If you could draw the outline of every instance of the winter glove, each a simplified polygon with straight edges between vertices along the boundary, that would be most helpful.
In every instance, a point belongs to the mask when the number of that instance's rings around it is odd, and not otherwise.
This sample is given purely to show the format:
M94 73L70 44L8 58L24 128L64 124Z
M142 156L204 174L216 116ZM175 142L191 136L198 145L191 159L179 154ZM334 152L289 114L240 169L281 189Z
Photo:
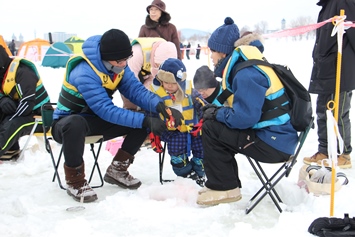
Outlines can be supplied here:
M162 153L163 152L163 148L161 144L160 137L156 135L155 135L151 132L150 134L149 132L149 136L151 143L151 145L153 150L158 153Z
M216 106L218 105L212 104L208 104L203 107L202 106L203 118L204 121L209 120L216 120L216 116L217 112L220 107Z
M203 123L203 119L200 119L200 120L197 124L193 126L192 131L190 132L192 136L197 137L198 133L199 134L201 135L201 131Z
M1 98L0 103L0 108L4 114L14 114L16 112L17 106L15 102L9 97L5 96Z
M173 108L168 107L163 103L161 102L160 101L156 107L157 112L161 113L168 122L169 122L173 119L174 121L173 127L177 128L182 125L182 121L184 118L180 111L177 110ZM172 114L169 114L170 113Z
M144 67L142 67L138 74L138 77L141 83L144 84L145 80L150 77L149 76L151 73L148 71L144 69L142 68Z
M151 132L155 134L156 135L160 136L163 132L167 130L167 128L165 124L160 118L150 117L145 117L142 124L143 127L150 128Z

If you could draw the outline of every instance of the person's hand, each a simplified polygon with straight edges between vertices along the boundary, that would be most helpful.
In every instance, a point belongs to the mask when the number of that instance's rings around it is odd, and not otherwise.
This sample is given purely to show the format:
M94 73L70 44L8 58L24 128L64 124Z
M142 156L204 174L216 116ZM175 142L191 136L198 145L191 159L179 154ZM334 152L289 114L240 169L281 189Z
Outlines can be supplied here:
M216 106L218 105L212 104L208 104L203 107L202 106L203 118L204 121L209 120L216 120L216 117L217 111L220 107Z
M138 74L138 77L141 83L144 84L145 80L146 80L150 77L148 76L151 75L151 72L150 72L146 70L142 68L144 67L142 67Z
M173 117L175 124L172 126L176 128L177 128L182 125L182 120L184 120L184 118L181 112L180 111L173 108L168 107L163 103L161 102L160 101L156 107L157 112L161 113L165 119L166 117L167 121L169 121L171 120L171 116Z
M0 99L0 108L4 114L14 114L16 112L17 106L15 102L9 97L5 96Z
M163 132L167 130L167 128L165 124L160 118L150 117L146 116L143 121L142 126L150 129L153 134L160 136Z

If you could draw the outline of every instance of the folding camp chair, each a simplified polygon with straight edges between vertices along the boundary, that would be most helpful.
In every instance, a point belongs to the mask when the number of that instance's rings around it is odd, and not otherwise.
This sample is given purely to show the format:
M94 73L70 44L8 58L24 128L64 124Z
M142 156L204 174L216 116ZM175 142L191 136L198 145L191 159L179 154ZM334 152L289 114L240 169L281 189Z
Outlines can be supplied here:
M254 160L250 157L246 156L256 174L263 185L253 197L249 201L249 203L246 209L246 214L250 213L267 194L269 195L272 200L281 214L282 210L279 204L283 202L275 189L275 187L283 177L288 177L292 169L297 161L297 158L304 143L310 129L313 128L314 118L312 118L310 123L304 131L300 132L298 138L298 142L296 150L294 154L290 158L287 162L283 162L280 168L273 174L271 178L269 178L258 161Z
M95 169L97 169L100 181L100 185L90 187L95 188L102 187L104 183L103 179L98 162L98 158L100 153L103 141L103 135L98 135L96 136L89 136L85 137L85 144L90 144L90 145L94 160L94 164L88 181L89 184L92 180ZM57 177L57 181L61 189L67 190L62 184L58 171L58 169L63 153L63 146L61 149L57 161L55 160L50 141L53 140L52 136L47 133L44 133L45 148L51 157L54 169L54 173L52 181L53 183ZM56 106L56 103L47 103L43 105L42 104L41 109L42 117L37 119L41 120L44 131L48 131L51 127L53 119L53 110L54 112L53 106ZM98 144L98 148L95 153L94 147L96 142Z

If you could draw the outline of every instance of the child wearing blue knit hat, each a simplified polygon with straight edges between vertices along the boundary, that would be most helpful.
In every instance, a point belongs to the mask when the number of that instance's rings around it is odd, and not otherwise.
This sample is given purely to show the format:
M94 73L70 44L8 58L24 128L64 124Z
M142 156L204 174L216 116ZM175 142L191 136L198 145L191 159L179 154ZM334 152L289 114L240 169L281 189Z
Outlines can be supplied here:
M203 113L202 140L206 178L205 187L198 192L197 205L215 205L221 203L235 202L241 200L242 196L241 192L242 184L239 178L238 161L234 154L244 154L259 162L268 163L286 162L294 152L297 144L297 133L290 122L290 115L286 112L265 117L276 109L281 110L283 103L289 103L280 80L273 71L268 68L255 65L243 68L238 71L234 70L246 60L264 60L262 38L252 32L245 34L240 38L239 30L232 18L226 17L223 25L215 30L208 41L208 45L211 50L211 58L214 65L214 74L222 79L223 92L217 96L218 100L224 106L218 106L214 104L208 104L202 108ZM276 106L267 107L270 103L274 103L281 100Z
M184 120L180 128L169 128L169 130L162 133L159 139L167 143L167 149L171 159L171 164L174 172L177 176L189 178L197 181L195 182L203 187L205 172L204 174L203 153L201 134L197 133L191 133L194 126L199 122L201 115L201 108L207 103L199 93L192 86L192 82L187 80L186 68L180 59L170 58L162 63L153 82L151 91L155 93L163 99L166 106L176 109L182 112ZM190 153L192 153L192 158L189 159Z

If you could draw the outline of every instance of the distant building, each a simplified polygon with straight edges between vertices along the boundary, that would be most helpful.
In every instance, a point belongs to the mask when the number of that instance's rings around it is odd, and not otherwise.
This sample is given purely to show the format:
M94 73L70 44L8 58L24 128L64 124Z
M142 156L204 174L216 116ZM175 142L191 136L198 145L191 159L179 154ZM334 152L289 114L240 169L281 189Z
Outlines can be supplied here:
M286 27L286 21L287 20L283 19L281 21L281 30L284 30Z
M65 32L51 32L52 37L52 41L55 42L63 42L69 38L73 36L77 36L77 34L69 34ZM49 32L48 34L44 34L44 39L50 41L49 38Z
M20 42L24 42L24 38L22 34L20 32L19 40Z

